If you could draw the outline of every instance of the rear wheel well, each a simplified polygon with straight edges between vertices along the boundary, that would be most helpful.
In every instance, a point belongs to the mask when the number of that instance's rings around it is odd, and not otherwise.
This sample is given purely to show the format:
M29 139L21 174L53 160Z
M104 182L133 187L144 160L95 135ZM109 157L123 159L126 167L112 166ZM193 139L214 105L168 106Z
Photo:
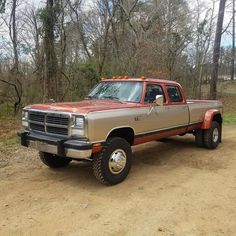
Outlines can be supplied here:
M131 145L133 145L134 141L134 132L132 128L126 127L128 128L119 128L112 131L110 133L107 138L114 137L119 137L124 139Z
M222 118L221 114L216 114L216 116L215 114L212 120L213 121L215 121L218 122L221 126L222 122Z

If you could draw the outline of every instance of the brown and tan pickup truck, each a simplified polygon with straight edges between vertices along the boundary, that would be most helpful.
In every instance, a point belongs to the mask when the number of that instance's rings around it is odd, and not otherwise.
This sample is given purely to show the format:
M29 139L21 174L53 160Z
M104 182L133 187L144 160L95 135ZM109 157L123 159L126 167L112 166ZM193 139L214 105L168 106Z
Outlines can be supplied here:
M202 100L186 100L182 87L177 83L172 81L155 79L119 77L110 79L104 79L98 84L93 89L83 101L70 103L61 103L39 104L26 106L23 110L22 121L23 130L19 132L21 145L39 150L39 156L43 163L52 168L65 167L71 160L86 160L92 163L92 167L95 176L101 183L116 184L124 180L128 174L130 170L132 162L132 155L131 146L176 135L183 135L187 133L192 133L195 137L195 141L198 146L210 149L215 149L221 141L222 127L222 103L218 101Z

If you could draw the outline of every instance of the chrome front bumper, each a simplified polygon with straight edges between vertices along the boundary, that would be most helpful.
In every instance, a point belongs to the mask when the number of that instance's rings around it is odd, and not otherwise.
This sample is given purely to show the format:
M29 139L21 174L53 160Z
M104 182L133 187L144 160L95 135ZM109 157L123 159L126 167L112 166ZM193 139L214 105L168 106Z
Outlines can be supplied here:
M92 150L92 144L86 142L73 139L63 139L39 134L37 133L24 131L18 133L18 136L20 136L22 145L31 148L44 152L66 157L76 159L82 159L91 160Z

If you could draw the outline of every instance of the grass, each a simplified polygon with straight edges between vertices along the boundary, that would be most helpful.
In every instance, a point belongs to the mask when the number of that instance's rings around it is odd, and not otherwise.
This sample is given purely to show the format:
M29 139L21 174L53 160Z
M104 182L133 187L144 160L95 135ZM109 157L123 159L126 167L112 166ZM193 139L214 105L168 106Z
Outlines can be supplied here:
M222 82L218 83L218 92L221 94L223 94L236 95L236 81L224 81L226 82Z
M5 119L9 118L7 117L12 117L14 113L13 110L13 105L9 103L5 102L6 103L0 103L0 120Z
M228 125L236 124L236 113L233 114L227 113L225 114L224 115L224 124L230 124Z
M20 141L18 136L9 138L2 139L1 138L0 143L5 146L15 146L20 144Z
M3 150L8 147L11 147L19 145L19 139L17 136L17 131L20 130L20 119L17 117L5 117L0 119L0 151Z
M218 92L219 96L226 95L236 95L236 81L225 81L221 82L218 82L217 87ZM208 94L210 88L210 84L207 84L202 86L202 90L203 94Z
M220 82L217 84L218 94L218 99L223 102L224 116L224 124L228 125L236 124L236 81L223 81L225 82ZM202 88L203 94L207 94L209 91L209 84L202 86Z

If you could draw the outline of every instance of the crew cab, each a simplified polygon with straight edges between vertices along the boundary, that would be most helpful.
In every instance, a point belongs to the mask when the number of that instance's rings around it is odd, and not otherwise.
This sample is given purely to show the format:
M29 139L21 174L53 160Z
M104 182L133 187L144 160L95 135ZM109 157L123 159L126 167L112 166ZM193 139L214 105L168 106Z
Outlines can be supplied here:
M215 149L221 141L222 127L222 104L220 101L208 100L186 100L183 89L179 83L172 81L156 79L119 77L114 77L111 79L103 79L97 84L83 101L77 102L55 103L28 105L23 109L22 122L23 129L18 133L21 139L21 145L39 150L39 156L43 163L52 168L57 168L66 166L73 160L82 161L86 160L92 163L93 172L95 176L101 183L112 184L116 184L124 180L128 174L130 170L132 162L132 153L131 146L140 144L151 141L158 140L171 136L189 133L194 135L197 146L211 149Z

